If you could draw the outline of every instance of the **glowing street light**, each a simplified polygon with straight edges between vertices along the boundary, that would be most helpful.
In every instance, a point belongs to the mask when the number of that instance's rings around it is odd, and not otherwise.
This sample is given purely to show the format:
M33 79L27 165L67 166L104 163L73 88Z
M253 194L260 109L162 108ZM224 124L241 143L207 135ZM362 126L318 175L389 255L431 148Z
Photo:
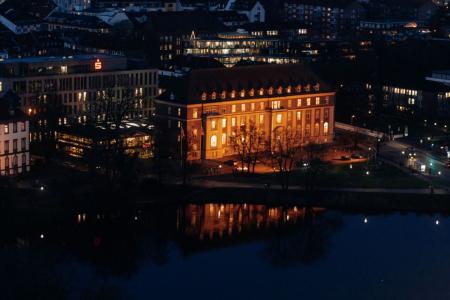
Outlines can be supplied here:
M44 239L44 237L45 237L43 233L41 234L40 235L40 239Z
M440 223L439 219L438 221L437 219L435 222L435 226L436 224L438 226Z
M367 224L368 222L368 220L366 216L364 219L364 223Z

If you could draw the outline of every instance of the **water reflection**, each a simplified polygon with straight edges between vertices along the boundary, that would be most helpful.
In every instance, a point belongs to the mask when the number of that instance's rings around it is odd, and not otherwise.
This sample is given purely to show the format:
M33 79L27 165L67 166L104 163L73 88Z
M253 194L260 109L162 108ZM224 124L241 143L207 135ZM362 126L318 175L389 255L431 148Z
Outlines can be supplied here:
M7 267L0 270L0 275L4 282L11 283L5 291L12 298L26 298L33 294L48 298L63 299L72 294L73 287L70 283L78 280L82 282L77 290L77 296L95 299L102 295L107 295L116 289L104 282L105 278L114 278L127 281L144 271L143 265L162 267L171 263L175 253L181 254L181 258L191 257L201 252L244 244L259 244L254 253L270 264L280 266L294 265L299 262L310 262L318 259L326 254L332 234L341 226L339 220L330 218L324 209L318 208L271 206L255 204L208 203L156 207L126 213L122 212L78 212L66 217L62 215L51 222L29 221L19 224L4 224L3 232L8 233L0 236L0 264ZM124 291L117 290L111 295L123 295ZM52 290L54 294L47 294L47 289Z

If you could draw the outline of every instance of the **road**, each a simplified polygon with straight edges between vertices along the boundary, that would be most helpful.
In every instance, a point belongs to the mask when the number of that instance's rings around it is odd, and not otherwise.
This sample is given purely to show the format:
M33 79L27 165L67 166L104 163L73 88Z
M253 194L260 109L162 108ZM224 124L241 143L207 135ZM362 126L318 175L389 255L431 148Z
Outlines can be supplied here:
M422 164L426 165L426 172L421 172L419 176L426 180L431 184L437 186L446 187L450 187L450 169L446 169L446 161L435 156L424 150L418 149L417 148L413 151L416 153L416 161ZM392 162L400 165L405 162L405 156L401 152L412 146L397 140L395 140L386 143L381 149L380 152L381 157ZM431 167L431 172L429 171Z

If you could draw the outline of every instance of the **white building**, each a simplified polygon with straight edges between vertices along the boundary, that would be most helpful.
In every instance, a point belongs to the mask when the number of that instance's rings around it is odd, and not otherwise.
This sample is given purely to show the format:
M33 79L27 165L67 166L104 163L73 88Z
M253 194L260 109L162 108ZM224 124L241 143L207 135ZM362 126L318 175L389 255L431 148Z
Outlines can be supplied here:
M17 96L11 92L7 92L0 100L0 175L14 175L26 172L30 170L29 131L29 122L24 113L12 104L18 101Z

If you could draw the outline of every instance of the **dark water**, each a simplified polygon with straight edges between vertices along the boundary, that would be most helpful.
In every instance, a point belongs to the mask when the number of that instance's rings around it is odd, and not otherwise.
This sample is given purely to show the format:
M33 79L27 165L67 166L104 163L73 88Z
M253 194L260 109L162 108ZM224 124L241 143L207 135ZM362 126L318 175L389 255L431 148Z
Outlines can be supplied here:
M0 239L0 299L450 299L450 219L441 215L391 214L366 215L345 213L317 208L287 207L269 207L262 205L213 204L193 205L174 207L156 207L130 215L115 213L81 213L70 217L63 222L43 225L2 227Z

